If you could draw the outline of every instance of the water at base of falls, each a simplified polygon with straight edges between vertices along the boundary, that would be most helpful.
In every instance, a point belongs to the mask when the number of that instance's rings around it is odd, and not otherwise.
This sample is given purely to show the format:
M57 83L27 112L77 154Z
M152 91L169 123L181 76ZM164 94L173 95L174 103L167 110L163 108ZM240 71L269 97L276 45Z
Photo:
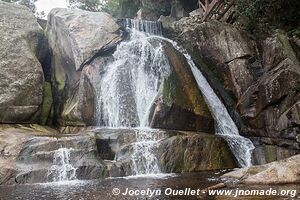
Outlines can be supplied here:
M49 182L60 182L67 181L76 180L76 168L72 166L71 161L71 157L70 157L72 149L64 148L60 148L57 150L55 150L54 155L53 164L48 171L47 177L48 177Z
M136 134L136 142L132 144L133 148L133 152L131 160L132 162L132 169L133 175L150 174L157 174L161 172L159 167L158 165L158 161L156 156L156 152L158 148L158 140L159 140L158 136L157 131L153 130L149 130L147 131L143 130L139 130L135 132Z

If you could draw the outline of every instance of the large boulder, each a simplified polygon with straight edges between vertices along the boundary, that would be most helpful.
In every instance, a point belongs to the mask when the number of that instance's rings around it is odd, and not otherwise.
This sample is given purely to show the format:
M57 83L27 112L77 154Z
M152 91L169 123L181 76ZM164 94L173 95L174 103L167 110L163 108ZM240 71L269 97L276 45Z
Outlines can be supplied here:
M42 101L43 101L43 88L44 80L43 69L38 59L42 60L43 57L41 49L44 49L44 44L45 40L42 28L39 25L34 15L27 7L8 3L0 1L0 69L0 123L37 122L40 114Z
M179 132L174 132L172 137L168 138L164 140L160 143L158 153L161 167L163 172L173 173L190 172L197 172L201 171L233 168L237 167L237 163L226 142L223 138L203 133Z
M279 147L279 152L283 152L285 148L289 153L279 153L272 158L282 159L294 154L299 151L299 143L296 142L296 138L299 134L299 94L300 68L299 61L295 52L297 45L292 46L287 35L283 32L279 31L263 40L257 40L252 36L245 32L240 30L229 24L224 24L217 21L211 21L200 23L194 22L192 18L186 18L173 23L169 26L172 33L178 35L177 39L187 50L192 56L197 65L201 70L217 93L221 98L229 110L233 118L239 127L241 133L249 137L277 138L279 140L271 143L266 140L261 140L260 145L275 145ZM256 160L264 161L265 160L272 161L256 155ZM286 140L289 140L288 145L286 145ZM260 150L253 153L262 152Z
M236 181L240 184L254 185L258 185L263 184L263 185L278 184L298 184L300 180L300 175L299 177L300 171L299 167L300 161L300 155L296 155L287 159L270 163L268 164L258 166L254 166L237 170L226 174L221 177L226 178L230 178Z
M226 89L232 91L239 98L254 81L253 70L249 64L249 58L257 55L258 53L255 41L245 32L241 31L229 24L224 24L217 21L212 21L200 23L196 22L196 24L191 18L186 19L185 18L173 24L174 32L181 33L179 39L180 41L190 53L203 70L205 74L210 73L201 66L202 62L206 62L209 66L210 70L216 75L223 84ZM198 42L191 42L196 41Z
M53 75L54 97L55 108L54 113L57 119L56 123L67 125L94 125L94 120L93 118L95 105L94 104L96 95L94 91L94 86L92 82L84 71L91 71L84 69L86 65L90 64L96 58L110 53L122 39L122 32L120 27L110 15L102 12L91 12L79 10L61 9L53 9L48 16L48 22L46 31L49 39L49 43L52 50L52 57L51 62ZM101 69L101 65L95 67Z
M214 122L206 103L199 89L196 81L193 75L189 65L185 57L169 43L165 42L164 45L164 51L171 67L170 75L164 80L160 94L157 97L153 105L149 116L150 126L154 128L158 128L180 130L200 131L210 133L214 133Z

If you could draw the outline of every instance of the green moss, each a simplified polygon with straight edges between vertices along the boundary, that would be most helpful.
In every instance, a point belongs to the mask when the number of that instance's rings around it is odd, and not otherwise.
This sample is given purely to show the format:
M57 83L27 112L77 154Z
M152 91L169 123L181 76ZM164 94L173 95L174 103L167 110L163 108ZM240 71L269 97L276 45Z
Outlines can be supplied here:
M178 78L175 72L173 71L170 76L166 79L164 80L163 89L163 101L169 106L170 106L174 103L181 106L182 107L188 109L192 107L192 106L184 92L182 88L182 84Z
M264 145L265 158L267 163L272 162L277 160L276 149L276 147L269 145Z
M65 74L63 68L62 70L62 66L58 65L57 65L55 69L55 79L57 87L58 90L61 91L64 89L65 85Z
M50 114L52 107L53 102L52 89L51 84L49 82L45 82L44 85L43 96L42 111L40 119L40 123L44 125L47 121L50 115Z
M165 52L168 58L169 62L172 67L172 72L169 77L165 80L163 88L163 100L170 105L176 104L177 106L187 110L195 113L196 115L200 115L204 116L211 117L209 110L199 89L197 83L195 79L188 63L185 57L179 51L175 49L170 45L166 43L164 47Z

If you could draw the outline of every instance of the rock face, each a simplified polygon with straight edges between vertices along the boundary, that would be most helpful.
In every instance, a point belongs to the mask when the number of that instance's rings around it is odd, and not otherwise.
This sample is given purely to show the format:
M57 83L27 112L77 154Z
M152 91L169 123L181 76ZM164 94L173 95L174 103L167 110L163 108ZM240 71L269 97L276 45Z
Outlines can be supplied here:
M223 169L229 168L233 168L237 167L237 165L233 155L232 154L226 143L222 138L215 136L203 133L199 134L187 132L177 132L179 133L174 132L174 136L166 139L160 143L158 154L159 154L160 162L163 172L181 173L182 172L196 172L208 170Z
M80 180L102 178L106 176L106 171L103 162L100 158L97 149L95 137L87 131L83 134L71 135L61 135L55 130L49 128L38 126L26 127L18 125L13 126L1 126L0 137L0 148L1 152L0 157L0 184L13 184L53 182L61 180L65 177L70 179L75 178ZM66 174L62 174L65 169ZM70 175L74 172L74 176ZM75 170L69 170L73 168Z
M160 131L153 133L150 131L146 134L155 134L156 144L151 149L155 155L159 166L162 172L168 173L195 172L218 169L233 168L237 167L236 162L226 142L223 138L209 134L192 132L170 131ZM100 157L104 159L108 167L108 172L109 176L125 176L132 175L135 167L132 161L133 154L135 154L134 149L135 142L140 142L141 137L137 131L139 130L128 129L118 130L100 129L95 131L97 139L98 149L100 153ZM145 164L140 163L141 171ZM148 153L141 150L142 154ZM146 142L144 146L148 146ZM218 152L214 150L218 148Z
M78 10L62 9L53 9L48 17L48 22L46 31L49 39L49 43L52 50L52 57L51 62L54 90L54 102L55 104L54 113L57 119L57 123L64 125L90 125L94 124L93 115L93 109L95 108L94 101L95 96L93 83L87 74L88 69L84 66L91 63L95 58L109 53L121 40L122 31L111 16L105 13L99 12L91 12ZM100 68L101 66L96 66Z
M98 155L95 139L92 135L85 134L85 135L62 137L34 137L26 142L17 158L16 167L18 173L17 174L15 180L18 183L33 183L52 182L72 180L78 179L82 180L103 178L105 175L105 167Z
M2 2L1 0L0 5L0 73L0 123L37 122L41 111L41 106L43 99L43 87L44 81L43 70L39 60L43 59L42 51L43 47L45 41L42 28L38 24L36 19L29 9L23 6Z
M178 21L169 26L172 32L180 36L178 39L193 57L199 67L227 106L236 122L240 126L241 133L249 137L255 136L257 138L271 138L267 140L260 140L260 144L279 146L278 152L282 152L283 148L291 152L287 154L278 153L274 158L285 158L281 155L293 155L299 152L299 143L296 142L296 138L299 133L299 102L300 98L299 93L300 69L299 61L295 52L286 34L280 31L262 41L255 41L250 35L231 26L216 21L212 21L201 23L196 23L190 18L186 18Z
M2 125L0 131L0 184L15 184L51 182L77 179L81 180L92 179L99 179L109 177L119 177L137 174L135 170L140 170L151 169L154 165L163 172L169 173L174 172L178 173L185 172L197 172L207 170L233 168L237 166L234 158L225 140L217 136L204 133L171 131L124 129L102 129L90 130L89 128L78 130L76 134L63 134L53 129L36 125ZM142 157L146 155L148 160L151 165L147 165ZM134 165L133 160L135 160L138 165ZM139 159L138 163L135 159Z
M162 87L162 91L160 95L158 95L149 115L150 126L154 128L158 128L180 130L200 131L210 133L214 133L214 121L207 106L194 78L189 65L185 57L168 43L164 43L164 51L169 61L171 68L171 73L164 81Z
M280 161L274 162L264 165L240 169L226 174L221 177L226 178L230 178L236 180L241 184L255 185L264 184L262 185L280 184L295 183L299 183L300 179L299 173L300 156L298 155Z

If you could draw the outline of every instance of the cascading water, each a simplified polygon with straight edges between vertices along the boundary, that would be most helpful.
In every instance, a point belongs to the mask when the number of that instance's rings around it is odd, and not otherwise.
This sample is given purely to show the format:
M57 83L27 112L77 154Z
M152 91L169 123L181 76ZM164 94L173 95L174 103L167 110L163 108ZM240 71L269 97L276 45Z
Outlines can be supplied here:
M132 160L132 170L134 175L148 174L156 174L160 173L157 157L156 157L154 152L157 150L158 146L158 139L159 141L158 135L157 135L155 130L137 130L136 133L136 139L137 141L132 145L133 149Z
M71 162L70 161L70 156L72 149L64 148L60 148L57 150L55 150L54 155L53 164L48 171L48 174L47 174L49 182L60 182L65 181L76 180L76 168L72 166Z
M225 106L217 96L199 69L194 64L190 57L187 57L191 67L193 73L199 87L203 94L213 116L217 124L217 134L225 138L229 145L232 151L241 167L246 167L252 165L251 161L251 157L252 151L255 148L253 144L250 139L240 136L238 129L236 125L230 116Z
M178 50L185 56L190 66L199 88L201 91L210 110L212 115L216 122L217 131L216 133L224 138L228 143L231 150L235 156L240 166L243 167L251 166L252 164L251 157L253 149L255 148L253 144L250 139L240 136L238 129L236 125L229 114L225 106L222 102L218 97L208 82L201 72L196 66L192 60L190 55L188 54L173 41L168 39L163 38L168 41Z
M194 76L203 95L217 124L217 134L225 138L237 160L242 167L251 165L251 154L254 147L250 140L239 135L238 129L229 114L225 106L217 96L205 78L195 65L190 57L185 51L178 47L174 41L161 37L161 25L155 22L140 21L127 19L122 21L125 27L130 28L130 39L120 44L113 56L113 61L105 67L101 81L98 96L98 104L97 108L99 119L98 123L100 126L113 127L147 127L149 110L157 95L164 77L170 74L170 67L167 59L165 56L160 40L165 40L173 44L175 48L183 53L188 61ZM132 174L136 175L145 174L154 174L160 172L155 155L155 151L158 139L155 135L155 131L136 131L136 142L132 144L133 150L131 161L132 165Z
M161 83L163 79L169 72L170 67L167 60L164 55L162 47L160 44L151 43L147 34L133 29L131 31L130 40L122 43L118 46L116 51L113 56L114 60L106 66L104 75L102 78L100 85L100 91L98 95L98 112L101 117L98 122L99 126L116 127L143 127L147 126L147 113L158 92Z
M98 103L97 110L100 117L98 122L99 126L114 127L138 127L136 130L136 141L132 144L132 149L131 166L133 175L152 174L160 173L157 159L155 153L157 146L158 138L155 130L147 129L149 111L157 95L164 77L170 73L170 67L167 59L164 54L162 46L159 41L150 37L151 34L161 35L161 27L159 23L153 22L133 20L128 19L123 21L124 26L127 27L130 33L130 39L120 44L113 55L113 61L105 67L101 81L98 96Z
M151 35L157 35L161 36L162 34L162 26L160 22L155 21L137 20L126 18L128 19L123 19L122 22L123 26L127 28L128 29L133 29L142 32L147 33Z

